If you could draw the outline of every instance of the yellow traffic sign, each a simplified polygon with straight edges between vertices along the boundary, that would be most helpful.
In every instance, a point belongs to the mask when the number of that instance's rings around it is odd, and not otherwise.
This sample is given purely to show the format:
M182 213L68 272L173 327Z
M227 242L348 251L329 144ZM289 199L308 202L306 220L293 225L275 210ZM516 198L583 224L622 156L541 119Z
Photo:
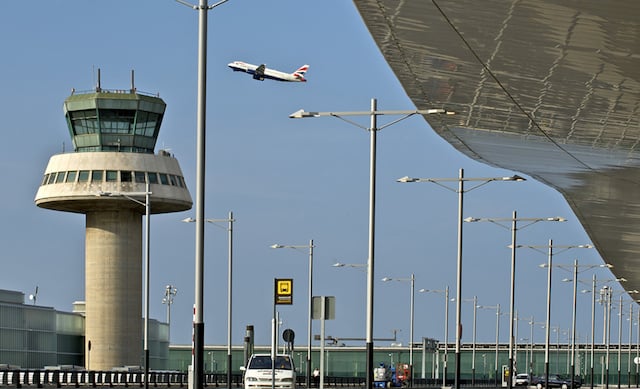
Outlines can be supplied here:
M282 305L291 305L293 302L293 279L275 279L275 293L274 298L275 304Z

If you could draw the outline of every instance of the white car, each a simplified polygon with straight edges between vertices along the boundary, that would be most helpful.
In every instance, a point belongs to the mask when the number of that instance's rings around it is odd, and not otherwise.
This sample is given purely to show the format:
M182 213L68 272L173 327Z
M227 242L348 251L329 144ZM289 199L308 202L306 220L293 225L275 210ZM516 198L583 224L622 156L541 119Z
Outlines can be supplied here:
M272 388L272 376L274 372L272 369L272 359L270 354L255 354L250 357L246 367L240 367L244 372L243 379L244 389L265 389ZM275 385L273 385L276 389L295 389L296 373L293 361L289 355L277 355L275 359Z
M515 385L518 386L528 386L532 383L531 382L529 374L523 373L521 374L517 374L515 378Z

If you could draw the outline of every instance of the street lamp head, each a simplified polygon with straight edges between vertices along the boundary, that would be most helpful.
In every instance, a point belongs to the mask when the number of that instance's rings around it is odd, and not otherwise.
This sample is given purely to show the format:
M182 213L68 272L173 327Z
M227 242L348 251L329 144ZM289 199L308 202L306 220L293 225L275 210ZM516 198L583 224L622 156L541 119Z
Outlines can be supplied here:
M392 281L394 279L387 277L385 277L380 280L384 282Z
M502 180L505 181L514 181L519 182L526 181L526 179L525 178L518 175L512 175L514 176L507 177L503 177Z
M398 179L395 181L402 183L407 183L416 182L419 180L416 178L411 177L407 176L405 176L403 177Z
M299 110L289 115L289 118L301 118L312 117L316 117L320 116L316 113L314 112L307 112L302 109Z
M549 217L551 218L547 218L546 221L562 222L566 222L567 220L563 217Z
M189 223L197 221L193 218L189 217L186 218L181 220L182 222Z
M468 217L463 220L465 222L476 222L480 221L480 218L479 218Z
M336 267L344 267L345 265L345 264L338 262L335 263L331 266Z
M273 249L283 248L286 246L278 244L274 244L269 247Z

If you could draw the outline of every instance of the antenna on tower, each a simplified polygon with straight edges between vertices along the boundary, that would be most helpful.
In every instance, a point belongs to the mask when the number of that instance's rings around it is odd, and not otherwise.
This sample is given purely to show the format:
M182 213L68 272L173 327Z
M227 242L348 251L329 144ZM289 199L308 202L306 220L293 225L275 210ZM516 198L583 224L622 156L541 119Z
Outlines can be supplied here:
M134 80L134 71L132 68L131 73L131 88L130 92L133 93L137 92L136 91Z
M101 70L99 67L97 70L97 77L96 92L101 92Z

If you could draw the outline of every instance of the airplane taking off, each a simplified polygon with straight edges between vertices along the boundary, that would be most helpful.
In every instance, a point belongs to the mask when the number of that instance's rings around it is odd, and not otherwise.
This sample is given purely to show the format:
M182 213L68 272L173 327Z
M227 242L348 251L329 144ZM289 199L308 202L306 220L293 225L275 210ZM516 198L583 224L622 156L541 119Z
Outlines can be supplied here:
M292 73L287 73L267 68L264 64L259 65L259 66L239 61L235 61L227 65L234 71L241 71L252 75L253 79L262 81L265 79L270 79L278 81L291 82L306 82L304 75L310 66L305 64Z

